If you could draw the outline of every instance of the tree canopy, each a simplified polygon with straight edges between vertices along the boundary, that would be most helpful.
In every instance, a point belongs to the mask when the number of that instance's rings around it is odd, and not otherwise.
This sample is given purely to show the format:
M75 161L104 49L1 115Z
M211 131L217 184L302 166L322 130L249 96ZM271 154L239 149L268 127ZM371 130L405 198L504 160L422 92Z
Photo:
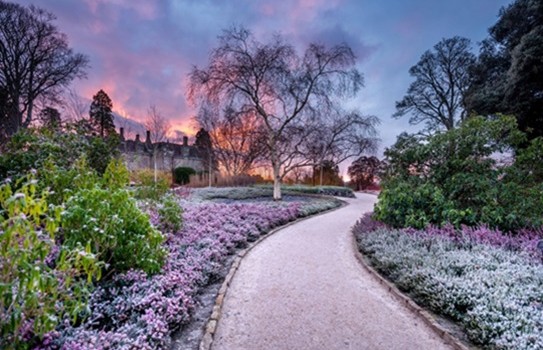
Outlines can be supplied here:
M519 124L519 128L527 133L529 138L543 136L543 2L539 0L517 0L500 11L499 19L489 30L489 37L483 41L480 54L472 75L473 83L467 95L467 107L470 111L485 115L504 113L515 115Z
M3 105L0 117L0 129L4 137L9 137L22 128L28 127L32 120L35 101L39 98L54 99L58 94L60 89L66 87L73 79L84 76L88 63L88 58L81 54L73 52L69 47L66 35L60 32L54 24L55 16L49 12L34 6L27 7L0 0L0 87L3 97L0 101Z
M367 188L375 183L375 179L378 173L381 163L377 157L373 156L361 156L354 161L348 168L347 172L351 180L351 187L357 190L362 190Z

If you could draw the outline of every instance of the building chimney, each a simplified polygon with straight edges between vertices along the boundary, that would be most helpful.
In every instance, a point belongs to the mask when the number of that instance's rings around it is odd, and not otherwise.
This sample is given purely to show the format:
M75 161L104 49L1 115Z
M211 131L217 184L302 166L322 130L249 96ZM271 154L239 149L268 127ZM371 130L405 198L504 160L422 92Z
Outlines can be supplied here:
M146 138L145 142L149 144L151 143L151 133L148 129L146 132Z
M140 135L138 134L136 134L135 142L138 143L140 142Z
M120 127L120 137L121 141L125 141L124 134L124 128L122 127Z
M188 146L188 138L187 136L183 136L183 146Z

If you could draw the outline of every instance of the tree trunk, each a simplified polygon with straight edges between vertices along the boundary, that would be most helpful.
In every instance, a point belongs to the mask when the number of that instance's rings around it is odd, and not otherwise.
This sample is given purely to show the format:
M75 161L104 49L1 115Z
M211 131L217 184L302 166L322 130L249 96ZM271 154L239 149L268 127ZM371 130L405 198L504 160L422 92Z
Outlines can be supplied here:
M320 185L322 188L323 184L323 166L321 162L320 171Z
M280 171L280 167L277 163L272 165L273 169L274 184L273 191L273 199L277 201L282 200L281 191L281 182Z
M211 173L212 167L211 153L209 149L208 148L208 153L209 157L208 162L208 187L211 187L212 185Z
M158 154L156 147L153 152L154 174L154 183L158 182L157 181L157 152Z
M33 103L31 100L28 105L27 114L26 119L22 124L25 128L29 126L32 120L33 108Z

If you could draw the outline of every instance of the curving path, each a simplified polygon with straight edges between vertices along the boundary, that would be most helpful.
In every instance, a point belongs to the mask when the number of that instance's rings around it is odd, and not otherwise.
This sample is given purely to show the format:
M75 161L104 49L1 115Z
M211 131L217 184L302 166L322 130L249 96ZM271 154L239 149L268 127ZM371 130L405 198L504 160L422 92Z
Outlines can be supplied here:
M271 349L452 349L428 327L392 296L361 267L353 252L350 229L363 212L371 211L376 197L368 194L357 194L357 198L348 200L349 205L338 210L297 223L276 233L257 246L244 258L229 287L223 306L223 312L218 324L212 348L216 350Z

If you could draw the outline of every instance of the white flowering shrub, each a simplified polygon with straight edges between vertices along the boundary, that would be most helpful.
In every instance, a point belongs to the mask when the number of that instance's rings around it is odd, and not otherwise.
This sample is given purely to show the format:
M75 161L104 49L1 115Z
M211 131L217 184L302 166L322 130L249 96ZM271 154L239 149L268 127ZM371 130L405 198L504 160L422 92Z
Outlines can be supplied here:
M427 306L436 312L450 317L459 322L465 329L469 337L474 343L492 348L503 349L543 349L543 265L527 253L522 251L511 251L504 248L466 241L455 241L451 239L418 231L409 232L384 228L379 228L371 232L358 230L354 228L360 250L369 258L372 265L420 303Z

